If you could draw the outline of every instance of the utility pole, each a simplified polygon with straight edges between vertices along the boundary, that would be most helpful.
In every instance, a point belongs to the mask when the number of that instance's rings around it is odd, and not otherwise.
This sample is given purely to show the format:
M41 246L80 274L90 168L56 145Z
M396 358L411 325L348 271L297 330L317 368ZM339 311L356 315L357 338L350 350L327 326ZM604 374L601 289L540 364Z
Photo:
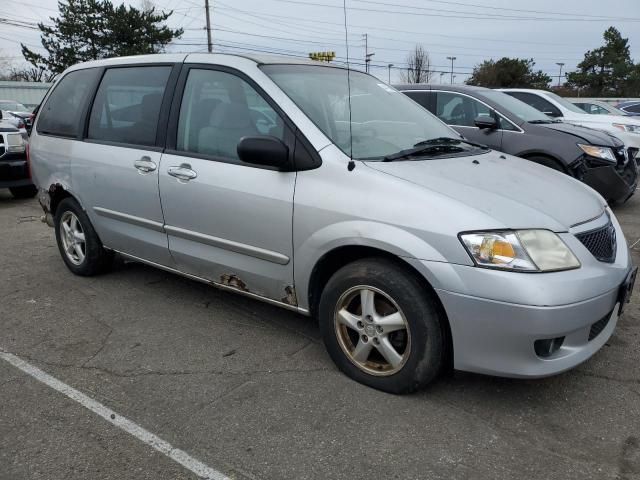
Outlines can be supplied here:
M210 9L209 0L205 0L206 25L207 36L207 40L208 52L211 53L213 45L212 44L211 30L210 17Z
M454 74L453 76L454 66L454 62L456 59L456 57L454 56L448 56L447 59L450 60L451 60L451 77L450 75L451 84L453 84Z
M558 79L558 87L560 87L561 83L562 68L566 64L562 62L557 62L556 65L558 65L560 68Z
M370 69L369 65L371 61L371 57L375 55L375 53L368 53L368 34L364 33L363 36L365 44L365 73L369 73Z
M395 65L393 64L388 64L388 83L391 84L391 68Z

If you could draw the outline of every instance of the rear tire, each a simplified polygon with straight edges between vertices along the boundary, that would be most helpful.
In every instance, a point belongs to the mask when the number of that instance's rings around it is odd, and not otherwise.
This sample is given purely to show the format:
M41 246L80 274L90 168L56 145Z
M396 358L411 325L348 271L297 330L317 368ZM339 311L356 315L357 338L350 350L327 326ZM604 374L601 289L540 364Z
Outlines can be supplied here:
M353 379L368 386L390 393L400 394L412 392L425 386L435 379L444 364L445 342L443 322L435 301L414 272L384 258L369 258L356 261L345 266L336 272L327 283L321 296L319 308L319 323L324 342L329 354L340 370Z
M74 198L66 198L61 201L56 210L54 225L58 247L63 260L72 273L82 276L92 276L105 272L111 267L113 259L113 252L104 248L87 215Z
M26 185L28 186L13 187L9 188L10 191L13 197L17 199L22 199L33 198L37 193L37 188L33 185Z

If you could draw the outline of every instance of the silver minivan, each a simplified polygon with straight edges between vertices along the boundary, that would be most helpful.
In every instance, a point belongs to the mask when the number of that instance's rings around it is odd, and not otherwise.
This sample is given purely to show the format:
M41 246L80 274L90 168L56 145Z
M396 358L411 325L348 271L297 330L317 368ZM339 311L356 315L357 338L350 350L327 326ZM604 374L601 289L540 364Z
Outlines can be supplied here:
M72 273L89 276L106 271L115 254L317 318L329 354L343 372L362 383L392 393L410 392L427 384L446 368L513 377L542 377L568 370L592 356L610 337L632 289L635 274L622 230L603 198L580 182L551 170L468 141L416 103L371 75L325 64L281 58L207 54L169 54L104 60L76 65L62 74L40 108L30 142L30 159L46 221L54 228L61 257Z

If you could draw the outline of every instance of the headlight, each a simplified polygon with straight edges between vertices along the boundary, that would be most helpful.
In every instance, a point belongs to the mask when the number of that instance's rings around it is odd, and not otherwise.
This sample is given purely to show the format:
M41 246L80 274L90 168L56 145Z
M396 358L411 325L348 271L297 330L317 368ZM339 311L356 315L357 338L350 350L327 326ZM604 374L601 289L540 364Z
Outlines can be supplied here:
M610 163L617 164L617 160L611 148L606 147L602 147L591 145L578 144L578 147L589 156L604 160Z
M7 144L7 151L13 153L20 153L25 151L25 144L21 134L17 133L15 134L6 134Z
M465 233L460 235L463 244L477 266L526 272L543 272L573 269L581 267L579 261L558 235L548 230L519 230L517 231L498 231Z
M625 124L617 123L613 123L612 126L619 129L623 131L634 133L639 133L640 135L640 125Z

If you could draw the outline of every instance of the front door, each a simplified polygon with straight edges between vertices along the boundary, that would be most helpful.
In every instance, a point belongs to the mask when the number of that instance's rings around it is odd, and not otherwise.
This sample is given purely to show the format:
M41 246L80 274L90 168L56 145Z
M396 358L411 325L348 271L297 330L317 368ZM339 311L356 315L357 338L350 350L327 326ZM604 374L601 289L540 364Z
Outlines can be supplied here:
M438 91L436 98L436 115L443 121L454 128L468 140L486 145L492 149L501 151L502 147L502 129L480 129L475 126L475 119L480 116L494 116L497 121L496 113L486 105L471 97L463 94L451 92L446 92Z
M110 68L105 71L90 112L87 138L79 146L80 151L74 157L72 168L74 185L79 189L79 194L97 232L105 246L161 265L172 266L172 261L168 248L167 237L163 230L163 218L158 189L158 175L162 150L155 140L165 91L173 66L159 66L142 66Z
M285 140L288 131L279 115L251 83L232 70L197 67L183 69L176 95L183 95L175 101L170 125L176 125L175 147L163 154L159 181L161 198L171 254L180 270L220 284L290 304L296 304L293 290L292 225L294 188L296 173L252 166L242 163L237 156L237 144L244 136L269 135Z

